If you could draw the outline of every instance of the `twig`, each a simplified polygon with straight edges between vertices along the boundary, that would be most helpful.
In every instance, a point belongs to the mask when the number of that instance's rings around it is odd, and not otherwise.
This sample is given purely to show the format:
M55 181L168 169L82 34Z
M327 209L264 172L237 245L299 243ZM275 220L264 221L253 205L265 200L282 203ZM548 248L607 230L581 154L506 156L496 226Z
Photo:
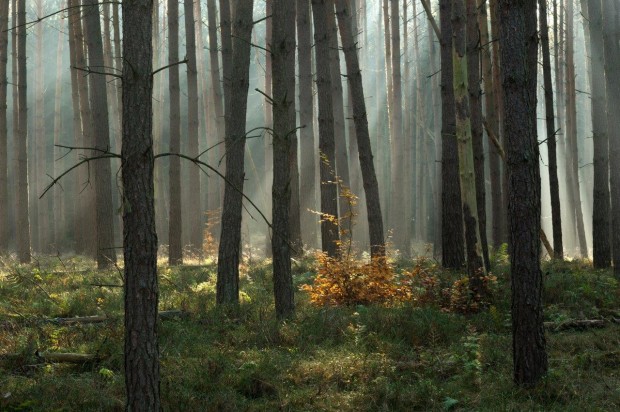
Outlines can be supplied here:
M151 76L156 76L154 75L162 71L175 66L188 63L188 59L186 57L185 59L162 67L152 72Z

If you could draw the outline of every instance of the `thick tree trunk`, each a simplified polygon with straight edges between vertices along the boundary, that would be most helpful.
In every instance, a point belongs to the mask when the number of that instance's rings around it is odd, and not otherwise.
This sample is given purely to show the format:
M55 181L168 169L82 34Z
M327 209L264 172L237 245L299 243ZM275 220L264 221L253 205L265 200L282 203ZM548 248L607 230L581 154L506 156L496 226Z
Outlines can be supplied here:
M110 158L96 160L94 167L96 210L97 240L97 264L99 269L106 269L116 264L116 251L114 243L114 231L112 197L112 176ZM97 150L92 154L96 156L110 149L108 104L105 75L91 75L91 82L90 94L91 108L97 108L92 111L93 115L94 146ZM84 10L87 30L89 66L93 68L104 67L102 36L97 0L89 0L84 4L91 6Z
M312 82L312 35L310 5L309 0L297 0L297 23L299 79L300 143L301 152L300 165L300 205L303 242L311 248L317 247L317 217L312 211L316 210L316 168L315 163L316 149L314 127L314 112Z
M583 217L580 191L577 136L576 90L575 79L576 75L575 71L574 54L574 22L573 15L574 7L573 0L567 0L566 17L567 15L566 26L566 112L567 166L570 177L570 192L572 192L573 204L574 209L571 212L575 219L580 252L582 258L587 258L588 254Z
M507 143L507 161L509 180L509 209L510 247L512 282L512 312L514 379L517 384L523 386L534 386L547 371L547 358L545 350L542 297L542 274L540 268L540 186L539 153L536 129L537 35L536 0L499 0L498 4L501 42L502 82L506 107L511 108L505 112L504 131Z
M30 246L30 229L28 209L28 168L27 145L28 127L27 110L27 87L26 42L26 0L17 0L17 50L18 106L18 130L14 145L16 152L17 166L16 173L17 193L16 197L17 231L17 256L20 263L29 263L31 259Z
M347 67L347 78L351 92L351 103L353 107L353 120L356 128L355 135L358 146L359 158L365 194L371 250L371 257L375 259L383 259L385 255L385 246L382 217L377 178L375 172L368 122L361 71L357 51L357 44L354 39L351 23L352 18L351 11L347 6L346 0L336 0L336 4L339 30Z
M273 174L272 197L272 223L273 227L272 244L275 307L278 318L287 318L294 314L294 293L291 270L291 251L289 246L291 229L289 217L291 202L291 179L293 175L290 168L290 161L292 141L295 134L296 115L295 110L295 3L289 0L273 0L273 36L270 49L272 57L273 91Z
M9 1L4 1L0 3L0 254L6 253L8 249L8 205L7 168L8 164L7 147L7 138L8 134L7 123L7 112L8 82L7 75L8 53L8 25Z
M318 115L319 127L319 148L321 159L320 164L321 226L322 251L333 257L338 256L339 231L338 218L339 214L338 209L337 188L335 170L335 161L334 116L332 98L332 81L330 65L330 33L328 29L328 19L331 18L329 5L333 3L329 0L312 0L312 5L314 29L316 67L316 77L319 105Z
M594 151L593 220L593 264L595 268L608 268L611 264L611 233L609 229L611 220L610 212L609 163L609 142L607 133L605 67L603 29L603 15L600 1L588 1L588 10L590 19L591 61L592 111L592 119Z
M122 176L124 195L123 205L125 300L125 344L124 348L125 366L126 408L132 411L157 411L161 410L159 380L159 356L157 334L158 308L157 253L158 240L155 227L154 186L153 174L154 162L152 131L152 93L153 89L151 28L153 2L149 0L136 0L123 3L123 102Z
M184 0L185 28L187 68L188 96L188 155L192 157L198 156L199 152L198 134L199 126L198 72L197 71L196 53L197 55L194 9L194 0ZM201 204L201 192L199 172L200 170L196 165L190 164L189 173L189 178L186 187L189 191L188 201L191 206L187 218L189 222L188 226L190 230L189 237L191 251L198 257L202 257L203 221L203 212Z
M607 93L607 112L609 147L609 156L610 160L620 159L620 117L616 113L620 103L620 77L618 77L617 69L620 65L620 48L617 43L620 36L620 19L618 15L620 7L612 2L603 2L604 51ZM613 266L615 276L620 279L620 168L616 165L610 168L611 217Z
M179 21L178 0L168 0L168 22L169 26L168 39L168 64L173 65L168 68L169 82L169 97L170 101L169 116L169 153L180 153L181 149L180 138L181 129L180 124L180 101L179 68L177 64L179 59L178 47L179 33ZM168 223L169 241L169 254L168 261L170 265L178 265L183 261L182 245L182 211L181 188L180 157L172 156L169 160L169 194L170 202Z
M231 86L229 98L226 105L226 183L224 193L224 206L221 223L222 229L220 239L218 259L217 290L216 300L218 304L237 304L239 297L239 272L242 210L242 195L244 180L245 131L249 82L250 47L251 35L253 24L252 20L253 0L247 0L236 3L234 25L232 34L233 42L231 66L233 70L228 73L224 65L224 79L230 74L229 82Z
M442 110L442 215L442 265L447 268L460 269L465 262L464 249L462 208L456 206L461 204L461 193L459 175L458 155L456 133L456 123L454 102L452 45L451 0L440 0L441 48L441 88Z
M470 283L470 287L476 301L481 298L484 292L481 277L486 275L481 242L477 202L476 175L474 161L474 144L472 134L472 120L470 96L471 92L468 83L468 71L471 67L468 63L469 54L467 50L468 35L467 20L473 16L468 16L465 0L456 0L452 4L453 56L453 66L456 125L456 137L458 144L459 175L460 181L467 266Z
M539 0L540 26L542 49L544 86L545 98L546 119L549 177L551 200L554 259L563 259L563 248L559 186L557 166L556 135L553 95L553 87L551 73L550 51L549 40L549 31L547 23L547 11L546 0Z

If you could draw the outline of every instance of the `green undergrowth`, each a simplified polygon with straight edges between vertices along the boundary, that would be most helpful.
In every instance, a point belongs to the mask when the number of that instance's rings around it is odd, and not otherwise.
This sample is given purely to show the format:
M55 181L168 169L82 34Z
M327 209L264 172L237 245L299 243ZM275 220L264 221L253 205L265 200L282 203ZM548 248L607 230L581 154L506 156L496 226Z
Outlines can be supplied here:
M241 304L235 308L215 308L215 266L211 263L196 267L160 268L160 310L176 309L189 312L189 317L160 321L161 392L165 411L466 411L470 410L497 411L549 410L553 411L620 410L620 325L611 322L604 328L547 333L550 373L537 388L528 391L514 386L511 378L510 281L505 254L499 253L493 259L497 287L490 307L482 313L463 315L447 311L434 301L412 301L389 306L318 307L311 305L305 291L296 293L297 312L295 318L286 322L275 321L270 263L258 261L242 267ZM86 260L49 258L25 267L4 259L0 275L0 411L106 411L123 410L124 394L123 369L122 277L118 269L98 274ZM620 288L609 271L594 271L587 262L545 262L542 269L545 282L546 321L559 322L574 319L620 319ZM79 365L46 363L35 355L36 351L94 354L97 360ZM296 287L313 282L314 273L312 258L304 258L294 264ZM58 318L104 314L108 320L98 324L66 325L54 320ZM424 261L425 269L438 277L443 285L449 286L462 275L439 270L432 262ZM410 270L416 264L402 260L398 262L400 271Z

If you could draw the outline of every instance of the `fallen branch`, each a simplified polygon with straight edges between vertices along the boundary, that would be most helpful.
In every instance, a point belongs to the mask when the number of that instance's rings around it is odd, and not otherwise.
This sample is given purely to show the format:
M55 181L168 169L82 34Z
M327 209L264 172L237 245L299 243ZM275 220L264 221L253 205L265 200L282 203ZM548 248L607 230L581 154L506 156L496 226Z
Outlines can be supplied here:
M544 327L553 331L559 331L573 329L604 328L608 322L608 321L600 319L593 320L569 320L562 322L544 322ZM618 322L618 319L613 319L609 322Z
M35 354L36 357L41 360L50 363L68 363L81 364L101 360L101 358L95 355L89 354L68 353L64 353L42 352L37 351Z
M50 320L50 322L65 325L85 324L100 323L109 319L105 316L99 316L94 316L77 317L69 318L55 318Z

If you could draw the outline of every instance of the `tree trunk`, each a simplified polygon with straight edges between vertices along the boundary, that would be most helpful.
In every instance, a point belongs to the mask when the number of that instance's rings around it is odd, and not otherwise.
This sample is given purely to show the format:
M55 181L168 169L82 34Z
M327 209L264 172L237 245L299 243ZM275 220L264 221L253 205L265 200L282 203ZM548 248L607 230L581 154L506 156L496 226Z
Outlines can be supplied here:
M112 197L111 167L110 158L96 160L94 167L95 188L96 204L97 246L97 264L99 269L106 269L116 264L116 251L114 243L114 231ZM107 90L105 76L99 75L91 75L91 92L90 96L93 115L94 146L97 150L92 154L96 156L110 149ZM89 0L84 4L92 7L85 9L85 21L87 30L89 66L93 68L105 67L103 56L103 48L97 0Z
M566 120L567 155L568 171L567 175L570 175L570 182L574 208L571 212L575 219L581 257L586 259L588 254L581 202L580 189L577 138L577 129L576 96L574 53L574 23L573 15L574 7L573 0L567 0L566 19L566 108L567 111Z
M198 77L196 58L196 39L194 9L194 0L184 0L185 28L187 68L188 96L188 155L192 157L198 156L199 152L198 134L199 122ZM203 212L201 204L201 192L199 172L201 170L195 165L191 164L189 170L189 180L186 185L189 192L189 202L191 206L188 216L190 232L189 237L191 250L197 257L202 257L203 221Z
M226 177L227 181L224 192L224 206L221 223L222 229L220 239L218 259L217 292L216 300L218 304L237 304L239 297L239 274L242 204L242 195L244 180L245 131L249 82L250 47L251 35L253 24L252 20L253 0L248 0L236 3L234 14L235 18L232 36L233 40L232 71L228 73L224 65L224 79L229 74L231 88L229 98L226 105Z
M459 177L458 152L457 148L455 108L453 81L452 43L451 0L440 0L441 48L441 89L442 111L442 265L447 268L458 269L462 267L465 261L464 249L462 209L454 205L461 205L461 193Z
M34 89L35 102L33 115L34 119L34 133L29 133L28 136L32 145L28 147L31 158L29 162L29 183L31 231L33 250L42 253L48 253L47 231L49 222L46 204L48 198L39 199L37 194L42 191L42 176L46 175L46 131L44 126L46 94L43 64L43 25L38 24L35 29L34 78ZM43 7L42 0L36 0L35 8L38 15L43 15Z
M7 70L8 58L8 25L9 1L0 2L0 254L5 254L8 249L8 189L7 172L8 168L7 143L8 130L7 127L7 96L8 88Z
M291 146L295 130L296 117L295 110L295 3L288 0L273 0L273 35L270 47L272 58L273 102L273 174L272 197L272 223L273 227L272 244L275 307L278 318L292 317L294 311L294 293L291 270L290 230L291 182L292 175L290 167Z
M157 251L158 242L155 225L154 192L153 170L154 166L152 131L152 95L153 87L152 64L152 12L153 2L149 0L135 0L130 2L123 2L123 100L122 177L124 193L123 205L125 300L125 344L124 348L125 366L126 410L135 411L156 411L161 410L159 380L159 355L157 335L158 306Z
M481 242L477 202L476 175L474 161L474 144L472 134L472 125L473 121L470 106L471 89L468 84L468 71L471 67L468 63L468 31L467 22L472 16L467 14L466 0L457 0L452 3L453 56L453 66L456 127L456 137L458 144L458 150L459 172L466 253L466 257L470 287L474 297L474 301L478 301L484 292L481 277L486 275Z
M509 179L509 223L512 284L512 314L514 379L516 384L523 386L534 386L547 371L547 356L545 350L542 297L542 274L540 268L540 184L539 153L536 128L537 37L536 0L498 0L501 49L502 77L505 103L510 109L505 112L504 129L507 145L507 163Z
M539 0L540 26L542 49L545 100L548 158L548 164L550 185L552 220L554 259L563 259L563 248L559 186L557 167L556 136L553 95L553 87L551 73L550 51L549 40L549 31L547 23L547 9L546 0Z
M61 106L63 94L63 70L64 28L61 26L59 32L57 54L56 70L54 116L54 145L60 145L65 144L63 137L63 123ZM65 204L66 194L59 186L53 189L53 201L52 210L53 216L51 230L52 228L52 234L49 241L54 243L54 248L58 251L64 249L65 243L67 238L65 217L73 214L67 215L66 212L68 205ZM56 160L57 156L55 155L58 150L53 146L51 153L54 161L52 167L54 176L59 176L62 171L63 162ZM60 21L62 25L65 21Z
M20 263L29 263L31 259L30 246L30 232L28 200L28 168L27 145L28 127L27 110L27 87L26 42L26 0L17 0L17 50L18 106L18 132L16 137L15 146L17 163L16 176L17 189L16 202L17 222L16 226L17 232L17 255Z
M168 0L168 22L169 26L168 39L168 45L169 51L168 64L173 65L168 68L170 109L169 116L170 127L169 136L169 153L180 153L181 149L180 138L181 129L180 124L180 101L179 68L177 64L179 59L178 47L179 31L179 21L178 0ZM169 239L169 255L168 259L169 265L176 265L181 264L183 259L182 246L182 211L181 188L180 157L172 156L169 160L169 195L170 201L168 225Z
M593 264L595 268L608 268L611 264L610 224L611 220L610 212L609 163L609 143L607 133L605 74L605 67L603 29L603 15L600 1L589 1L588 6L590 30L591 51L592 118L594 150L593 219Z
M321 227L322 250L332 258L338 255L339 232L338 217L339 217L335 165L334 115L332 97L332 79L330 65L330 33L328 27L328 20L331 16L329 6L332 0L312 0L312 5L314 29L316 67L316 77L319 105L318 115L319 125L319 148L321 159L320 163Z
M316 210L316 176L315 157L316 149L314 127L314 112L312 82L312 34L310 8L309 0L297 0L297 25L298 47L299 84L300 138L301 153L300 164L300 198L301 224L304 244L312 248L316 247L317 233L317 217L312 211Z
M385 255L385 246L382 217L378 185L376 176L368 126L368 122L361 71L357 51L357 44L354 39L351 23L352 18L351 13L347 6L346 0L336 0L338 24L347 67L347 78L351 92L351 103L353 107L353 120L356 128L355 135L358 146L359 158L365 194L371 250L371 258L376 259L383 259Z
M620 79L617 73L617 69L620 65L620 49L617 42L620 37L620 22L618 17L619 7L610 1L604 2L603 17L605 67L606 75L607 97L607 112L609 147L609 156L610 160L620 159L620 118L616 113L620 103ZM616 277L620 279L620 169L616 165L610 168L611 218L612 238L612 252L614 273Z
M485 161L483 142L482 107L482 95L480 87L481 49L480 27L478 23L478 9L477 0L466 0L467 26L467 69L471 127L475 177L477 210L477 216L479 227L480 244L486 270L490 267L486 229L486 206L485 175L484 171Z

